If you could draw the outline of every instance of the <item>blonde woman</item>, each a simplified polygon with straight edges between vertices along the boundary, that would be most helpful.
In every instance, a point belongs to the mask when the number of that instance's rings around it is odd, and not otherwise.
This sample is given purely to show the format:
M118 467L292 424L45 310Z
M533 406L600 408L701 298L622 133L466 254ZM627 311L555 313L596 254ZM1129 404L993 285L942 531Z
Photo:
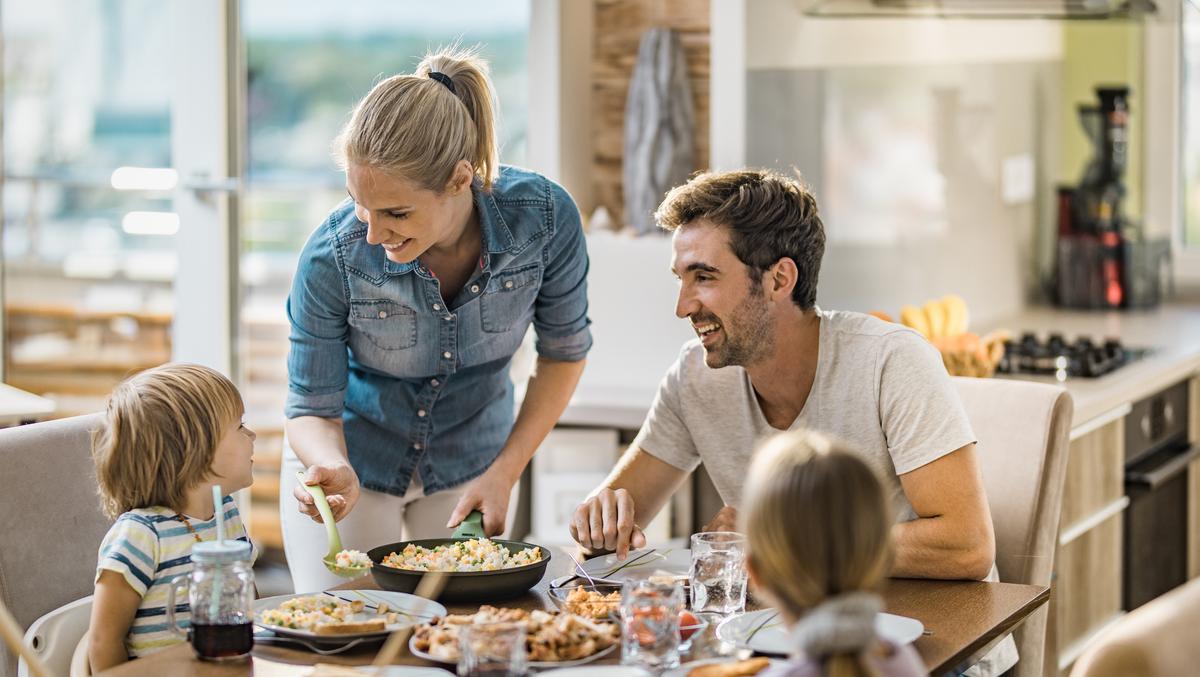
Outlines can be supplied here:
M586 276L588 261L578 209L562 187L535 173L499 164L496 141L494 96L485 61L470 52L444 50L427 56L412 75L397 75L379 82L359 103L335 144L349 195L312 234L302 252L287 307L291 325L286 434L289 442L281 477L299 505L281 500L285 546L297 591L319 590L337 582L322 566L323 536L311 498L296 482L294 469L306 467L305 483L323 486L347 547L363 548L408 539L444 536L474 508L483 512L485 532L493 536L505 530L514 486L534 452L563 411L577 383L592 342L587 314ZM536 332L537 365L516 418L508 365L531 324Z
M191 573L191 547L197 542L216 539L217 521L211 486L219 483L225 495L219 508L224 513L227 537L249 542L231 494L251 485L254 433L242 423L243 401L229 379L207 367L190 364L169 364L139 373L118 385L108 399L105 423L94 439L94 456L104 512L116 519L100 546L89 634L89 661L95 673L182 641L166 624L168 589L175 577ZM191 618L185 602L175 615L184 624Z
M890 536L893 520L881 481L863 460L819 433L799 431L782 434L769 441L752 462L745 506L739 518L748 539L748 569L752 580L792 626L795 654L791 663L763 674L773 677L906 677L926 674L912 646L895 646L876 637L873 622L883 605L878 592L890 567Z

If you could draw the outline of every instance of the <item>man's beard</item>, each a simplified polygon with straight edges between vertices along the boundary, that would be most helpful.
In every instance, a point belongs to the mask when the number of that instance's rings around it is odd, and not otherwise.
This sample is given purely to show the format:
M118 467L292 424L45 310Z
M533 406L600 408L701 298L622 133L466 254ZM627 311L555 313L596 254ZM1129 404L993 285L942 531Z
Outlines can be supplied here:
M762 286L751 283L750 291L744 301L731 312L729 322L719 322L725 337L724 345L716 351L706 351L706 364L713 369L729 366L740 366L747 367L771 354L774 349L775 339ZM736 333L730 332L735 329Z

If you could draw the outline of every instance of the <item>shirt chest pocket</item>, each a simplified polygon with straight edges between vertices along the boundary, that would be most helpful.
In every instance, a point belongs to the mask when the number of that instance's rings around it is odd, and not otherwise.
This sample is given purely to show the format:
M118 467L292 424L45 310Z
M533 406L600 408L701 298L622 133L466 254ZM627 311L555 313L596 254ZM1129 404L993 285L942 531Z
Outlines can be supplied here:
M351 301L350 312L350 322L352 329L350 339L351 347L364 340L376 348L384 350L403 350L411 347L417 343L417 323L415 310L396 302L388 300L361 300Z
M481 324L484 331L494 333L508 332L520 320L526 317L532 309L539 288L540 274L540 266L536 263L516 269L499 273L493 276L480 300Z

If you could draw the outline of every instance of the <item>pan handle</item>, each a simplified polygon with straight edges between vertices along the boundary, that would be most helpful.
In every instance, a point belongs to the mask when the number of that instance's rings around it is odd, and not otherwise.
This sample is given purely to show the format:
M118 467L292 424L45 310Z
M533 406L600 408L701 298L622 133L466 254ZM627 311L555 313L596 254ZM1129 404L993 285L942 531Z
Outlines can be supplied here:
M483 526L483 513L477 510L473 510L458 526L452 535L455 538L471 538L475 539L484 538L485 534Z

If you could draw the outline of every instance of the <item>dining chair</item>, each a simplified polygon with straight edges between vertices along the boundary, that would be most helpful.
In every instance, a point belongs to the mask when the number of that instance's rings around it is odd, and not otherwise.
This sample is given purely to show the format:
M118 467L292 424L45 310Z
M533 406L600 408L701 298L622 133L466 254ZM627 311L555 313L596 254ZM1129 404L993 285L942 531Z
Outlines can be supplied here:
M24 641L55 675L70 675L74 677L77 673L73 667L74 656L83 636L87 633L94 599L90 595L60 607L44 615L32 624L24 637ZM18 664L18 677L32 677L32 673L23 657Z
M91 434L103 423L99 413L0 430L0 476L4 479L0 514L0 596L20 626L27 628L46 613L92 594L98 548L111 522L101 511L91 453ZM18 673L16 656L0 645L0 677L13 677Z
M1122 677L1129 675L1156 677L1195 674L1200 670L1200 642L1196 641L1200 618L1200 578L1187 583L1138 608L1119 620L1099 636L1077 661L1070 677Z
M956 377L952 378L977 439L977 455L994 526L997 568L1001 582L1051 586L1074 402L1066 390L1058 386L1015 380ZM1044 606L1031 615L1015 632L1019 661L1014 669L1016 677L1044 675L1048 609Z

